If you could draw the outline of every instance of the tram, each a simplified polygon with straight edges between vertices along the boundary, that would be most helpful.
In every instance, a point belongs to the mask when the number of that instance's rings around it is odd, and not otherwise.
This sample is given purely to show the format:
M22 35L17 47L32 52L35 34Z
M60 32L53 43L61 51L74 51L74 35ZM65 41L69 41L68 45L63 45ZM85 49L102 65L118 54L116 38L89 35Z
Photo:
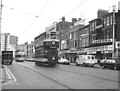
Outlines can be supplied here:
M59 42L58 35L58 31L56 31L56 27L57 26L53 25L46 30L46 31L39 35L40 36L35 37L35 60L34 60L36 65L42 65L55 66L58 62L58 54Z
M58 62L58 50L57 52L58 48L59 42L58 40L54 40L50 39L51 40L45 40L43 41L43 45L35 48L35 61L36 65L45 65L46 64L50 66L55 66Z
M18 62L24 62L25 60L25 53L21 51L16 50L18 51L15 52L15 61Z

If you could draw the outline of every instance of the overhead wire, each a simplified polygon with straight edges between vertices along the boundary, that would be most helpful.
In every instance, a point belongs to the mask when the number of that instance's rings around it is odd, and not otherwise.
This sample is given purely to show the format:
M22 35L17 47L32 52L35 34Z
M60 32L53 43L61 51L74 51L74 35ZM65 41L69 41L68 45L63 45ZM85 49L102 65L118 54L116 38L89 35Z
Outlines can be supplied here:
M46 0L45 4L43 6L38 13L38 14L35 15L31 13L27 12L14 8L9 7L9 6L4 5L2 6L12 9L10 10L14 10L20 12L24 14L30 15L34 17L35 17L25 30L21 33L20 32L20 36L24 34L25 32L29 30L29 28L33 25L37 18L49 18L47 17L40 17L40 15L48 3L49 0ZM86 0L82 2L77 6L71 10L66 14L64 15L67 16L69 15L82 5L88 0Z
M36 15L33 14L25 11L23 11L19 9L13 8L9 6L3 5L3 7L8 8L15 11L25 14L30 15L35 17Z
M82 2L77 6L71 10L67 13L64 15L67 16L69 15L76 10L78 8L88 1L89 0L85 0Z
M35 15L35 18L33 20L28 26L25 30L26 31L24 31L19 35L23 35L24 33L24 32L28 31L29 28L33 25L36 20L40 15L48 3L49 0L46 0L45 4L43 6L38 13L36 17Z
M82 2L71 10L67 13L63 16L66 17L72 13L77 9L88 1L89 0L85 0ZM60 18L57 20L60 21L62 19Z
M65 17L69 15L74 12L76 11L74 10L76 10L88 1L89 0L85 0L83 1L78 5L71 10L63 16ZM81 18L81 17L80 16L80 18ZM85 20L85 19L84 18L84 20Z
M3 5L4 8L8 8L15 11L25 14L31 16L39 18L50 18L48 19L58 18L56 17L46 17L35 14L30 13L19 9L13 8L9 6Z

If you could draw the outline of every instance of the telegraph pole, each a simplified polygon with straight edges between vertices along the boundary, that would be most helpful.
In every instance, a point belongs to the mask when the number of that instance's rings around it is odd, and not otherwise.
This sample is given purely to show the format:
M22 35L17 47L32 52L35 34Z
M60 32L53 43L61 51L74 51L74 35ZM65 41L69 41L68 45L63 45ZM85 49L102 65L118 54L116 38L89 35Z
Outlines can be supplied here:
M2 61L1 57L2 58L1 45L1 32L2 34L1 29L2 16L2 8L3 4L2 6L2 0L0 2L0 60L1 61L0 64Z
M115 56L115 14L116 6L114 5L112 6L113 12L113 42L112 43L113 47L112 58L116 57Z

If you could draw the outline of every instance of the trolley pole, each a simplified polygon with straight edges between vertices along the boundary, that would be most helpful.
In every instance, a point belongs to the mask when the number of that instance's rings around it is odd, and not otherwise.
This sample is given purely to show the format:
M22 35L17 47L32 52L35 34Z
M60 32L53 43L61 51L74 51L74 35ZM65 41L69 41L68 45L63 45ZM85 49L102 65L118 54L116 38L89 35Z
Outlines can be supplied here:
M113 46L112 57L114 60L115 54L115 12L116 6L114 5L112 6L113 12L113 37L112 41L113 40L112 44Z

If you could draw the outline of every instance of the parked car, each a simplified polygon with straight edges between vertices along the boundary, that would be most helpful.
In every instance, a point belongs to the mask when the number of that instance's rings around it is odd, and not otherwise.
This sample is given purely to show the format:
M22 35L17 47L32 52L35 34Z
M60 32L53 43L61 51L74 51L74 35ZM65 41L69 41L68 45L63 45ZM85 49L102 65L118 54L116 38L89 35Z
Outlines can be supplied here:
M34 58L30 57L32 58L26 58L26 61L34 62Z
M119 70L120 68L120 59L119 61L116 59L102 59L99 65L104 69L105 68L110 68L114 70Z
M96 60L94 55L78 55L78 57L76 59L76 66L82 65L83 66L89 66L94 67L94 66L97 62L97 58Z
M69 66L70 62L70 61L65 58L59 58L58 63L61 64L68 64Z

